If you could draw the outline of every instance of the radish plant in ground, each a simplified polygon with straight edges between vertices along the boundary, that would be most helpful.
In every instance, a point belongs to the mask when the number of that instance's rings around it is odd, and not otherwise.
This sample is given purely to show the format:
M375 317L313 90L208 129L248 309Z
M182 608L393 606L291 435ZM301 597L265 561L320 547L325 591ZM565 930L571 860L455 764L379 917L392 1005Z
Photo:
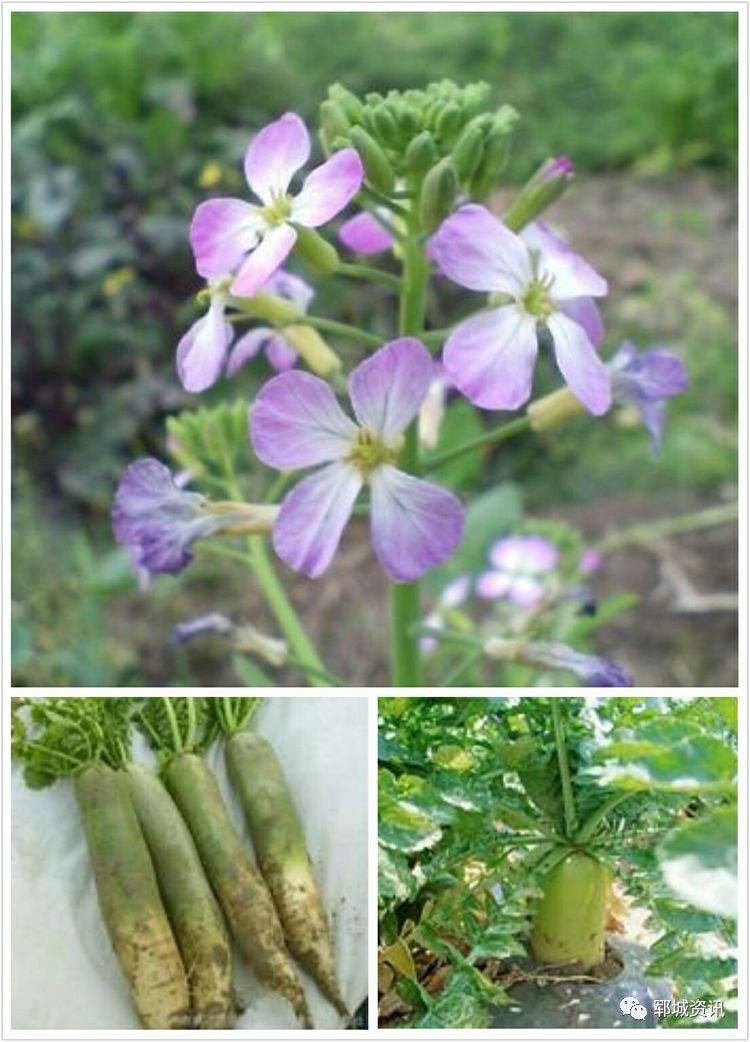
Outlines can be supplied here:
M608 293L608 282L541 219L574 179L574 164L569 157L551 157L538 168L496 217L491 196L503 177L518 113L507 103L492 111L489 83L459 86L444 79L422 89L356 95L334 84L320 107L318 137L323 161L297 180L311 158L312 138L299 116L287 111L251 137L244 158L245 188L240 196L203 199L189 220L189 239L200 287L195 319L176 345L176 378L190 395L211 394L209 405L169 418L164 448L175 470L150 456L130 463L117 486L113 507L114 537L127 548L145 586L153 576L183 572L197 550L239 563L264 599L275 628L271 635L220 613L216 604L181 628L183 637L214 633L267 666L291 665L315 686L341 682L312 640L278 573L276 560L312 581L321 580L336 556L345 529L355 513L369 518L373 555L386 575L390 609L389 654L393 686L450 685L481 658L495 672L506 666L574 674L589 686L627 686L629 674L612 663L581 654L582 632L546 639L537 622L558 592L550 572L555 548L531 541L500 508L504 490L490 490L482 454L511 451L514 438L546 438L565 422L582 422L581 432L622 406L643 423L656 450L664 432L665 401L684 390L688 379L679 356L663 348L608 344L597 302ZM457 593L447 580L464 578L466 547L476 542L475 526L489 515L496 519L487 577L476 589L482 597L506 600L525 610L520 624L502 614L486 629L454 627L448 614ZM369 308L342 316L342 286L353 281L370 288ZM338 250L329 229L352 203L357 210L337 227ZM469 291L461 308L446 306L456 287ZM246 666L241 679L260 684L269 680ZM298 265L317 280L314 287L289 267ZM318 300L338 303L335 315L324 314Z
M381 1021L390 1025L480 1027L492 1023L492 1009L513 1003L513 985L555 975L598 980L618 973L617 931L627 934L646 916L650 960L646 975L671 979L679 1004L659 1022L669 1026L705 1023L725 1028L736 1023L736 703L735 699L558 698L384 698L380 700L379 873Z

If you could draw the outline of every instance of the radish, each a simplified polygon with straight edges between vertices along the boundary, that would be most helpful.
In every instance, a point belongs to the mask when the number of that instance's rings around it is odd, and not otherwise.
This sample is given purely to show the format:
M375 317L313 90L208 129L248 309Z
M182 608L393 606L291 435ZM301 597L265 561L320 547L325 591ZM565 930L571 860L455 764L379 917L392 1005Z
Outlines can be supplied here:
M531 947L533 955L540 963L564 965L574 963L587 970L601 964L604 958L606 912L610 880L610 873L604 864L584 852L572 852L550 872L544 884L543 895L537 908L531 934Z

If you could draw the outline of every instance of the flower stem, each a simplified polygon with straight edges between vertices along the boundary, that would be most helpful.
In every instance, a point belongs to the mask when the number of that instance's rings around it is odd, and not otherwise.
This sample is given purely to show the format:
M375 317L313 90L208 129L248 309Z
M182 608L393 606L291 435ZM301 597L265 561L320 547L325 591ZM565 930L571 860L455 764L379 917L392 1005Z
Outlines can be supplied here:
M576 810L569 765L565 730L559 702L553 697L552 704L552 710L554 733L562 791L566 838L572 839L576 831Z
M366 280L379 283L389 288L397 290L401 290L401 279L396 275L367 265L348 263L341 263L336 270L336 274L348 277Z
M414 628L420 617L421 607L419 582L391 585L392 677L393 687L415 687L420 685L421 667L418 640ZM411 217L404 249L403 276L400 300L399 331L401 335L417 335L424 325L425 294L428 270L422 251L416 217ZM419 451L416 422L407 427L400 461L407 472L417 473L419 465Z
M495 444L532 429L529 417L525 416L486 432L452 449L431 458L423 464L423 471L429 472L467 453L490 444Z
M404 219L408 219L409 213L405 206L399 203L393 198L382 194L376 190L369 186L363 186L359 193L373 203L384 206L395 214Z
M318 316L312 315L306 315L300 324L306 324L322 330L338 334L349 339L363 343L369 346L378 347L382 346L382 338L359 328L355 326Z

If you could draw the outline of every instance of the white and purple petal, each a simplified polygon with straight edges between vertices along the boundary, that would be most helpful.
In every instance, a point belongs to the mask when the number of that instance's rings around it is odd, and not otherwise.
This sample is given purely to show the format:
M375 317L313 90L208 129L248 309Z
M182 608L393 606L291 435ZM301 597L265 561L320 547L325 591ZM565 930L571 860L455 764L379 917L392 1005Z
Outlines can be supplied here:
M583 328L560 311L548 317L547 325L553 340L557 364L568 386L573 393L592 414L598 416L607 412L612 403L611 377L607 368L602 362Z
M259 131L252 140L246 152L244 166L246 179L253 192L267 205L284 196L295 173L308 161L310 154L310 137L303 122L296 113L288 112Z
M608 291L607 281L563 240L553 233L549 227L541 221L535 221L525 227L521 235L528 247L538 252L539 258L538 275L550 275L554 279L550 292L551 297L555 300L560 301L578 297L598 297L606 295Z
M250 330L237 340L233 346L228 359L226 372L228 377L234 378L244 366L256 356L274 334L274 329L270 327L257 327Z
M176 366L178 375L184 389L190 393L200 393L211 387L221 376L234 331L224 317L224 302L215 297L211 302L208 312L194 323L178 343L176 354Z
M495 567L504 571L537 574L553 569L559 561L559 551L553 543L541 536L526 535L506 537L494 543L490 549L489 558Z
M335 153L324 163L309 174L303 183L300 193L293 199L290 220L307 227L317 227L326 223L343 210L360 189L364 176L362 162L356 150L348 147Z
M257 456L263 463L281 470L302 468L344 458L356 437L357 427L341 409L330 386L323 380L311 374L299 371L292 371L275 376L261 388L251 409L249 424L251 444Z
M374 550L380 564L393 580L407 582L414 581L431 568L447 560L460 544L463 535L464 511L462 504L453 494L432 483L415 478L389 465L382 465L371 474L371 526Z
M428 254L436 263L441 273L461 286L480 292L506 292L517 298L533 279L530 253L524 241L509 229L485 207L472 204L462 207L446 219L428 243Z
M290 272L280 269L271 276L264 288L265 293L275 296L279 296L292 302L301 313L306 312L315 295L315 289L302 278Z
M444 346L443 361L448 376L455 385L473 404L485 409L512 410L521 407L530 397L537 352L537 332L535 319L514 305L509 305L473 316L462 323L452 332Z
M240 199L228 198L209 199L197 206L192 219L190 229L190 240L198 273L205 278L221 277L235 270L241 263L246 253L253 249L258 242L260 233L265 226L265 221L256 207Z
M297 351L285 338L279 331L270 338L266 347L266 355L270 364L275 371L279 373L283 373L288 371L294 367L299 356Z
M367 212L361 212L344 222L339 229L338 234L339 240L351 251L366 255L380 253L392 248L395 241L391 234L376 217Z
M400 338L385 345L353 370L349 379L350 396L356 417L362 426L381 436L386 443L392 443L416 416L425 397L435 372L434 360L422 343L414 338Z
M592 298L584 297L578 297L563 301L559 305L561 311L583 328L592 344L598 350L604 338L605 331L603 321L598 307Z
M362 486L362 478L357 469L345 462L334 462L313 473L294 487L284 499L273 532L273 544L277 554L287 565L311 578L317 578L327 569L338 547L344 527L349 519L356 499Z
M247 257L234 280L231 289L232 295L251 298L265 288L268 282L284 263L293 248L297 238L297 232L288 224L279 224L265 233L260 243Z

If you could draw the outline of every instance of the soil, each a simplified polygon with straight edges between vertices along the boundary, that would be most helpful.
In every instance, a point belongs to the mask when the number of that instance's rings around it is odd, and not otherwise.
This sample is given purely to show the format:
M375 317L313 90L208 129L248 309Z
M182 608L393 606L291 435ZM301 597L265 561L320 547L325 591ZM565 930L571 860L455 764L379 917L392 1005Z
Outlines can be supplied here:
M646 546L630 546L608 556L593 581L595 595L606 596L628 590L638 595L638 606L605 625L597 634L598 651L618 661L632 673L638 686L735 686L738 674L736 606L731 601L737 590L737 527L730 523L707 530L660 540ZM575 233L576 247L598 267L613 273L611 295L621 295L658 273L677 274L688 266L705 292L733 314L737 306L735 186L701 173L680 178L633 180L617 176L587 179L585 192L573 191L556 205L555 220ZM294 603L331 672L355 686L388 686L388 617L385 579L373 560L366 523L350 524L335 562L322 580L310 582L282 569ZM175 683L175 654L167 648L172 624L189 616L219 610L272 632L269 617L256 591L230 566L219 583L194 577L179 596L145 602L136 594L112 606L111 627L134 648L139 674L155 686ZM646 497L626 494L589 505L550 510L548 515L573 521L591 541L637 522L685 514L716 505L716 496L665 489L664 494ZM179 653L190 657L191 677L208 686L237 684L225 647L218 637ZM299 674L289 669L278 676L279 684L299 684ZM686 584L693 595L687 609L675 592ZM698 235L689 220L701 219L703 231ZM729 487L725 497L729 501L737 492ZM667 214L663 221L654 221L654 213ZM619 267L613 255L627 259Z

